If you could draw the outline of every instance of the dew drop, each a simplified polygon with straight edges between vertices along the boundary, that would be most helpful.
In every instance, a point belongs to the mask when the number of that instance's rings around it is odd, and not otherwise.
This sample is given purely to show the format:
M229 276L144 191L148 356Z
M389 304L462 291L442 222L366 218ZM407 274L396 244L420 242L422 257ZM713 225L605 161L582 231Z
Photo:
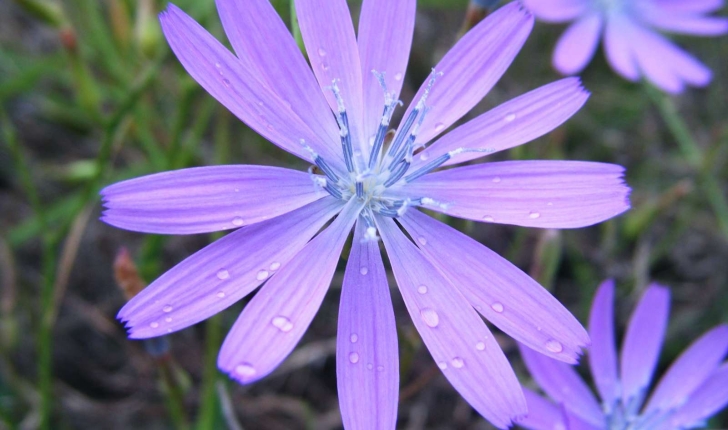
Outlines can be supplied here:
M384 366L380 365L378 366L377 367L377 371L382 372L384 371Z
M157 322L151 322L150 325L150 327L154 329L154 328L158 328L159 327L159 323Z
M373 369L373 365L372 363L368 363L366 367L367 367L368 370L372 370Z
M319 48L318 50L318 54L322 57L324 57L328 54L327 53L323 48Z
M546 342L546 349L550 351L555 353L559 353L563 351L563 345L559 342L555 340L552 339Z
M215 65L215 67L219 69L221 68L221 64L216 62Z
M350 342L352 343L356 343L358 340L358 335L356 334L351 334L350 338Z
M265 270L260 270L257 274L256 278L261 281L266 279L269 275L269 272Z
M437 363L438 367L443 370L447 369L447 363L443 361Z
M485 350L486 346L484 342L478 342L475 347L479 351L481 351Z
M270 131L274 131L275 129L273 125L269 123L267 125L267 129Z
M280 268L281 264L282 263L276 262L275 262L271 264L269 268L271 271L275 271Z
M228 271L223 269L218 271L217 274L218 279L223 280L230 278L228 277L230 276Z
M245 223L244 222L243 218L239 217L235 217L232 221L232 224L236 226L241 226Z
M220 298L224 298L226 294L222 291L221 291L216 294L216 297Z
M494 218L492 216L488 215L487 215L483 217L483 221L488 222L494 222Z
M443 123L440 122L435 125L435 132L441 132L444 128L445 127Z
M548 201L547 206L553 206L553 202L549 202Z
M235 372L240 375L243 376L249 377L254 375L257 373L254 367L251 365L247 363L243 363L238 365L235 367Z
M288 332L293 328L293 324L292 323L287 317L282 316L278 316L273 318L271 322L273 326L274 326L283 332Z
M403 74L401 73L397 73L394 75L394 79L397 81L401 81L403 78Z
M422 285L418 287L417 291L421 294L425 294L429 291L428 290L427 286L423 285Z
M439 322L439 316L436 311L430 308L425 308L421 310L421 317L428 326L433 328L438 326Z
M493 183L499 183L501 182L501 178L499 177L494 177L492 180Z
M223 78L222 81L225 87L229 88L231 84L230 85L230 81L226 78Z
M536 219L540 217L540 213L538 212L530 212L529 217L529 218L534 219Z
M321 68L325 71L329 69L329 67L328 63L324 62L321 63Z
M418 242L423 246L427 244L427 241L425 237L420 236L419 238L418 236Z
M367 275L368 271L368 268L364 266L363 265L360 269L360 274L363 275Z
M425 160L429 159L429 154L426 152L422 152L424 153L420 154L420 159L423 161L427 161Z
M165 322L169 323L172 322L172 318L170 317L166 317L165 320Z
M455 368L462 368L464 365L464 361L463 359L459 357L456 357L451 360L451 361L452 366Z
M501 303L497 302L493 304L492 303L491 307L494 311L498 313L502 313L504 311L504 307Z
M167 305L163 307L163 312L168 313L172 311L173 309L174 308L170 305Z
M351 352L349 356L349 361L353 364L355 364L359 362L359 354L355 352Z
M511 122L515 120L517 116L515 113L509 113L504 117L504 121L509 122Z

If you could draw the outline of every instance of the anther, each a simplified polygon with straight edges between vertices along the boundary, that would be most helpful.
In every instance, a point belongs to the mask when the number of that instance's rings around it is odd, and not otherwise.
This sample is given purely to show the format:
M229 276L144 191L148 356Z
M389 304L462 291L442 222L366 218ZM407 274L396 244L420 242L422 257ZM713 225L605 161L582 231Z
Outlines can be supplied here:
M352 146L350 129L348 121L348 117L343 99L335 79L332 82L331 89L336 99L338 111L337 120L339 125L341 141L346 165L349 172L354 172L355 170L353 159L353 148Z
M300 139L300 144L307 150L311 153L314 162L328 178L334 183L338 183L340 179L335 172L326 161L307 144L304 139Z
M376 136L373 142L373 146L371 151L368 165L369 169L373 169L375 166L379 158L379 154L384 142L385 136L391 120L391 117L397 104L394 100L393 94L388 92L384 78L384 74L373 70L372 73L374 73L383 89L385 102L381 120Z
M458 148L440 156L434 159L413 173L405 177L405 182L411 182L441 166L457 154L468 152L479 152L490 153L494 151L492 148L476 149Z

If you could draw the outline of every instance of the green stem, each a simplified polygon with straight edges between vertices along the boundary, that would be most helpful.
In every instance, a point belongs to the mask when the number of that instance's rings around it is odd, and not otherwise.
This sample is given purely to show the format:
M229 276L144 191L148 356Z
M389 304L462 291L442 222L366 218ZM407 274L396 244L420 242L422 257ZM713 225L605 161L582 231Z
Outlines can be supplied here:
M217 357L222 339L222 330L221 317L219 314L210 318L206 323L206 337L203 377L201 390L200 411L197 426L197 430L212 430L217 427L215 425L218 412L218 403L216 393L216 385L218 377L217 364Z
M691 167L697 171L699 178L698 186L705 195L714 212L720 229L724 235L728 238L728 203L720 185L712 172L708 157L704 157L701 149L693 138L687 125L679 113L671 98L653 86L647 83L645 86L646 92L659 111L670 132L677 143L681 152Z

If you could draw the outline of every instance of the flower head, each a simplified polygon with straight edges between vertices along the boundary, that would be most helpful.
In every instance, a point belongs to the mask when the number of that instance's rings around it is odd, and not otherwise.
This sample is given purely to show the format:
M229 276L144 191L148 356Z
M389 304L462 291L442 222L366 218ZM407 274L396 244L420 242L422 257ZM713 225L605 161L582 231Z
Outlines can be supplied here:
M538 384L560 407L525 389L530 416L518 423L533 430L574 429L637 430L670 430L703 427L707 419L728 404L728 362L723 362L728 351L728 325L722 324L709 331L693 343L670 367L646 401L667 325L669 309L669 289L655 284L650 285L632 314L622 345L621 356L618 370L613 317L614 282L610 280L602 284L596 294L591 311L589 328L592 344L588 352L591 373L602 401L600 406L588 387L581 379L572 367L543 356L527 348L521 348L525 363Z
M438 167L467 161L521 144L549 132L575 113L589 97L577 79L568 78L532 91L474 119L426 146L479 102L506 70L532 30L533 18L516 3L504 7L479 24L442 59L405 113L391 144L385 145L393 110L397 108L413 32L416 0L364 0L357 38L345 0L296 0L297 13L311 67L268 0L217 0L217 7L236 56L173 4L159 17L169 44L187 71L214 97L265 138L314 165L308 172L254 165L200 167L157 174L115 184L102 191L106 209L102 219L111 225L135 231L181 235L239 228L183 261L151 284L118 312L133 339L157 336L185 328L224 309L264 285L245 308L225 340L218 359L218 367L243 384L253 382L272 372L296 346L323 301L348 234L354 227L354 239L343 282L338 329L337 364L339 397L346 428L394 428L398 396L398 355L394 316L378 240L382 238L403 299L431 354L448 379L478 412L501 428L527 411L520 386L504 355L478 313L515 338L556 359L574 363L588 338L585 330L560 303L523 272L477 242L416 209L420 207L478 221L553 228L572 228L594 224L623 212L629 205L621 166L590 162L529 161L480 164L432 173Z
M702 87L711 81L712 73L706 66L659 34L656 30L699 36L714 36L728 33L728 18L706 16L712 12L719 10L723 4L723 0L524 0L525 5L541 20L549 22L561 22L574 21L558 42L554 53L553 62L557 70L566 75L578 73L584 69L595 53L600 37L604 35L604 48L607 59L614 71L630 81L638 81L643 77L666 92L680 93L686 85Z

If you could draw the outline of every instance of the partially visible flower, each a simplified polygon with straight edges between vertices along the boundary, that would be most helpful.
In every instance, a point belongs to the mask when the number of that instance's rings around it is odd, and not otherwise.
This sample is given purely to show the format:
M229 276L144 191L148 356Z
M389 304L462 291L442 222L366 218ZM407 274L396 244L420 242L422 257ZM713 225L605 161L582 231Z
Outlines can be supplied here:
M603 163L558 161L495 162L432 172L442 166L460 163L522 144L553 130L577 111L588 98L578 79L568 78L534 90L481 115L425 147L473 108L505 72L532 30L533 18L517 4L506 5L476 26L440 61L430 79L421 87L389 146L384 144L403 82L414 26L415 0L364 0L356 38L346 0L296 0L297 15L313 72L268 0L217 0L217 7L236 56L173 4L160 17L165 37L184 67L209 93L265 138L314 165L307 173L276 167L246 165L201 167L152 175L115 184L101 191L106 208L102 220L117 227L149 233L190 234L239 228L183 261L134 297L119 313L132 338L148 338L178 331L225 309L265 284L248 304L224 341L217 364L240 383L251 383L269 374L285 359L303 335L324 299L346 240L354 227L354 238L342 285L337 344L337 379L344 426L349 429L395 428L399 380L395 321L378 240L381 235L406 306L432 357L451 383L478 412L502 429L527 410L516 375L480 315L514 338L551 357L573 363L589 340L584 328L554 297L512 264L465 235L417 210L417 206L476 221L546 228L573 228L596 224L629 208L622 167Z
M666 92L680 93L686 85L702 87L711 81L712 73L706 66L659 34L656 30L699 36L716 36L728 33L728 18L706 16L720 9L724 0L523 0L526 6L541 20L554 23L575 21L566 31L557 44L552 61L557 70L566 75L576 74L584 69L595 53L601 36L604 36L604 48L607 59L614 71L630 81L637 81L643 77Z
M705 421L728 404L728 363L723 361L728 351L728 325L722 324L709 331L690 345L670 367L645 403L664 338L668 320L670 294L667 288L654 284L650 285L631 316L622 345L620 362L618 370L614 330L613 307L615 289L613 281L607 280L599 287L592 306L588 329L593 343L588 351L591 374L602 401L600 406L589 388L572 367L539 354L525 347L521 348L522 356L535 381L556 404L524 388L530 414L518 424L534 430L570 429L575 430L601 429L606 430L672 430L705 427Z

